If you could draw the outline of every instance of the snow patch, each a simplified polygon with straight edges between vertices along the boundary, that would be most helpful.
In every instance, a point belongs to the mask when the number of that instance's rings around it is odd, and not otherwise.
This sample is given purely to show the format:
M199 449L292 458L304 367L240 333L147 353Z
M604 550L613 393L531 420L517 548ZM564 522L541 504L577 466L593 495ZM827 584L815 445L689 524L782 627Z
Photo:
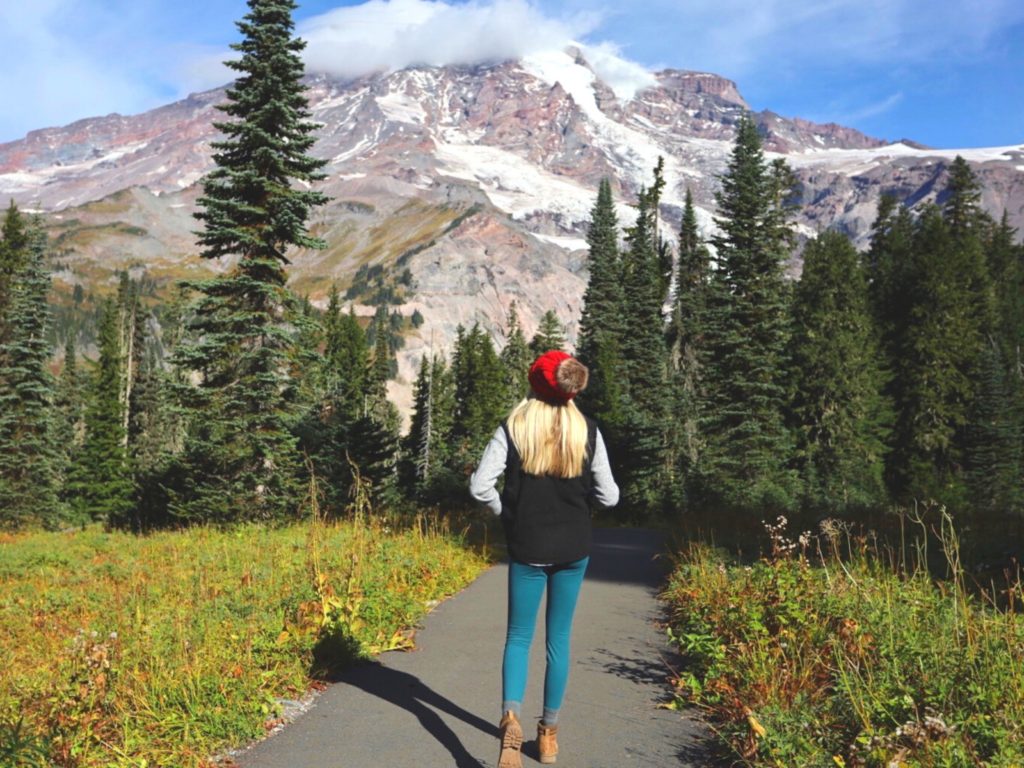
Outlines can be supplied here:
M622 166L636 187L651 183L658 156L665 157L665 171L666 191L663 197L664 203L681 205L684 186L680 177L686 174L680 170L678 162L644 132L616 122L603 113L597 104L594 86L597 79L594 73L565 52L534 53L523 58L521 64L523 71L550 84L560 83L588 119L596 145L601 148L614 166Z
M386 95L376 97L377 104L388 119L397 122L421 125L426 122L427 114L421 103L407 94L393 91Z
M589 246L586 240L578 237L545 235L546 234L533 233L534 237L542 241L552 244L570 251L587 250Z
M893 159L905 158L953 160L958 155L971 162L980 163L995 161L1004 161L1018 153L1024 153L1024 145L983 148L961 149L919 149L900 142L885 146L866 149L809 149L803 152L785 155L767 152L765 156L784 157L793 168L825 166L832 170L852 177ZM1023 171L1024 167L1018 166Z

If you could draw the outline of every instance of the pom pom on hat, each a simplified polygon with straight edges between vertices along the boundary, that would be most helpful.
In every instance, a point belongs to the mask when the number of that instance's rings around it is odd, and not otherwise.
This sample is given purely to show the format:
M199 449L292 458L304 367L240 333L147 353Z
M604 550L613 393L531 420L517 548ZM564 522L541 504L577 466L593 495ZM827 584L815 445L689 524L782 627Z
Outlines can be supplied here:
M587 386L589 371L583 364L563 351L551 350L537 358L530 368L528 379L532 389L539 398L548 402L561 405L567 403Z

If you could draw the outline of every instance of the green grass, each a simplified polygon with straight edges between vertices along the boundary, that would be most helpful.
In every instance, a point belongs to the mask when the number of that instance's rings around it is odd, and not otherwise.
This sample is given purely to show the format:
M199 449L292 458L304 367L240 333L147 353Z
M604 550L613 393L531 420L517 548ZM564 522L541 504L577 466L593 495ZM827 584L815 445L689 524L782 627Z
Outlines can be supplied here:
M278 529L253 526L229 530L203 528L138 537L95 527L66 533L38 532L2 536L0 549L0 766L205 766L217 751L261 735L279 713L278 698L297 698L358 655L411 646L411 630L431 605L469 584L485 565L485 559L436 522L387 520L364 514L344 523L319 520Z
M705 545L693 544L684 551L665 594L672 616L669 632L687 662L677 682L677 702L703 705L743 765L811 768L843 766L1001 766L1024 766L1024 618L1011 607L1022 598L1020 582L1005 589L1000 597L1012 610L998 610L966 588L955 540L946 517L941 535L953 578L936 583L923 568L892 568L863 541L852 540L841 528L826 524L820 536L804 536L802 542L789 542L781 525L771 529L773 555L746 567Z

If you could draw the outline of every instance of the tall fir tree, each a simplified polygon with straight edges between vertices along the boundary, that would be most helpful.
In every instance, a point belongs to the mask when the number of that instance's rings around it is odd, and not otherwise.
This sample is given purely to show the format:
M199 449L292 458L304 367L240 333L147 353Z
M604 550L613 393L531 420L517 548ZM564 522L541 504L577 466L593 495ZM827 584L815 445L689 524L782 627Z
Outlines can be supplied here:
M405 487L412 490L413 497L420 502L435 502L451 496L461 482L451 471L451 441L455 403L454 383L445 359L438 355L423 356L413 393L414 398L410 429L404 441L405 466L404 479Z
M74 329L70 329L65 339L63 365L57 385L55 401L56 423L55 429L56 443L61 453L60 475L62 487L66 481L71 467L84 438L84 420L85 398L84 385L78 363Z
M797 464L802 473L804 496L811 508L819 511L844 514L884 505L887 498L884 480L885 449L892 414L882 394L884 382L868 300L867 284L859 255L847 237L837 232L826 232L808 243L803 254L803 272L794 294L791 357L793 364L793 387L792 422L797 435Z
M57 495L60 465L55 438L55 425L53 409L54 382L48 368L50 353L48 340L50 275L46 264L47 238L40 221L25 222L13 203L4 217L0 244L15 266L8 289L8 309L5 313L5 338L0 344L0 526L15 527L29 522L51 526L57 525L60 513Z
M241 75L227 91L227 103L218 107L234 120L215 123L226 138L213 144L215 169L204 178L197 216L205 225L198 238L206 258L238 256L237 264L224 276L192 284L202 295L190 324L190 340L178 350L177 364L200 378L191 398L193 411L185 457L191 471L188 484L175 495L174 512L185 519L278 519L293 513L301 497L295 436L290 433L292 381L288 375L296 302L285 286L286 251L292 247L319 248L324 243L307 232L306 223L312 209L326 202L325 195L308 187L322 178L323 161L306 154L316 140L301 79L304 67L299 55L306 44L293 36L293 0L248 0L249 13L237 24L244 40L231 46L241 57L226 64Z
M628 436L628 450L623 445L618 457L625 500L636 511L649 509L660 502L669 474L667 444L668 438L667 419L669 395L667 359L662 308L665 300L657 250L659 239L656 230L656 205L660 191L657 184L649 190L641 189L635 223L626 233L627 248L623 255L624 333L621 344L626 385L625 414L622 436Z
M578 397L580 407L599 421L612 455L616 455L615 444L625 418L625 366L622 356L622 346L625 335L625 301L622 282L622 268L618 244L618 223L609 179L603 178L600 184L597 199L592 209L587 236L589 252L589 279L584 293L577 356L590 370L589 385Z
M502 368L490 336L476 322L467 333L462 326L458 327L452 367L455 384L455 415L452 432L455 451L452 458L454 472L465 477L479 459L486 443L507 414L505 407L506 388Z
M124 520L130 516L134 503L134 490L124 439L124 409L121 397L123 351L120 345L120 314L116 301L108 298L103 305L98 338L99 353L85 415L85 435L68 483L69 502L78 519L108 522Z
M505 406L509 410L524 398L529 390L528 379L528 371L534 357L526 341L520 322L516 305L514 301L508 311L508 325L506 342L500 356L506 387Z
M529 349L534 357L538 356L549 350L564 350L566 345L565 334L565 328L555 312L549 309L541 317L537 331L529 343Z
M787 465L792 456L792 438L784 422L788 374L785 352L789 334L787 298L783 270L792 242L787 222L788 183L791 179L784 166L766 163L756 125L748 115L738 122L735 145L717 197L719 233L711 238L717 252L717 268L712 274L705 350L706 398L702 404L701 433L707 437L695 477L696 489L705 499L744 509L792 507L799 495L796 473Z
M966 270L962 255L940 210L933 206L925 208L916 224L904 298L907 305L905 321L895 329L892 388L897 415L890 470L898 501L926 498L946 503L955 509L962 509L965 503L962 471L965 459L963 443L976 384L977 368L984 338L971 286L977 282Z
M667 422L670 426L668 448L670 452L669 465L672 470L671 491L677 504L685 503L687 478L698 461L702 441L699 429L700 405L702 386L701 354L704 342L710 275L710 252L701 238L692 193L687 189L678 246L679 255L673 294L672 311L667 336L672 412Z

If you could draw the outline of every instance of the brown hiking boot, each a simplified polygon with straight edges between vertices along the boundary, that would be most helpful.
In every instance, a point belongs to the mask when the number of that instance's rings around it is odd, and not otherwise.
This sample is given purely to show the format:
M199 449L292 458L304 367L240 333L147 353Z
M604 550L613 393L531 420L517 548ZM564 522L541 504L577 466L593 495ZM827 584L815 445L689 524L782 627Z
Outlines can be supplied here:
M554 764L558 753L557 734L557 725L553 726L547 726L539 722L538 725L538 734L537 741L538 745L539 759L542 764Z
M501 746L497 768L522 768L521 753L521 747L523 739L523 734L521 726L515 714L511 711L506 711L499 724L499 736L501 740Z

